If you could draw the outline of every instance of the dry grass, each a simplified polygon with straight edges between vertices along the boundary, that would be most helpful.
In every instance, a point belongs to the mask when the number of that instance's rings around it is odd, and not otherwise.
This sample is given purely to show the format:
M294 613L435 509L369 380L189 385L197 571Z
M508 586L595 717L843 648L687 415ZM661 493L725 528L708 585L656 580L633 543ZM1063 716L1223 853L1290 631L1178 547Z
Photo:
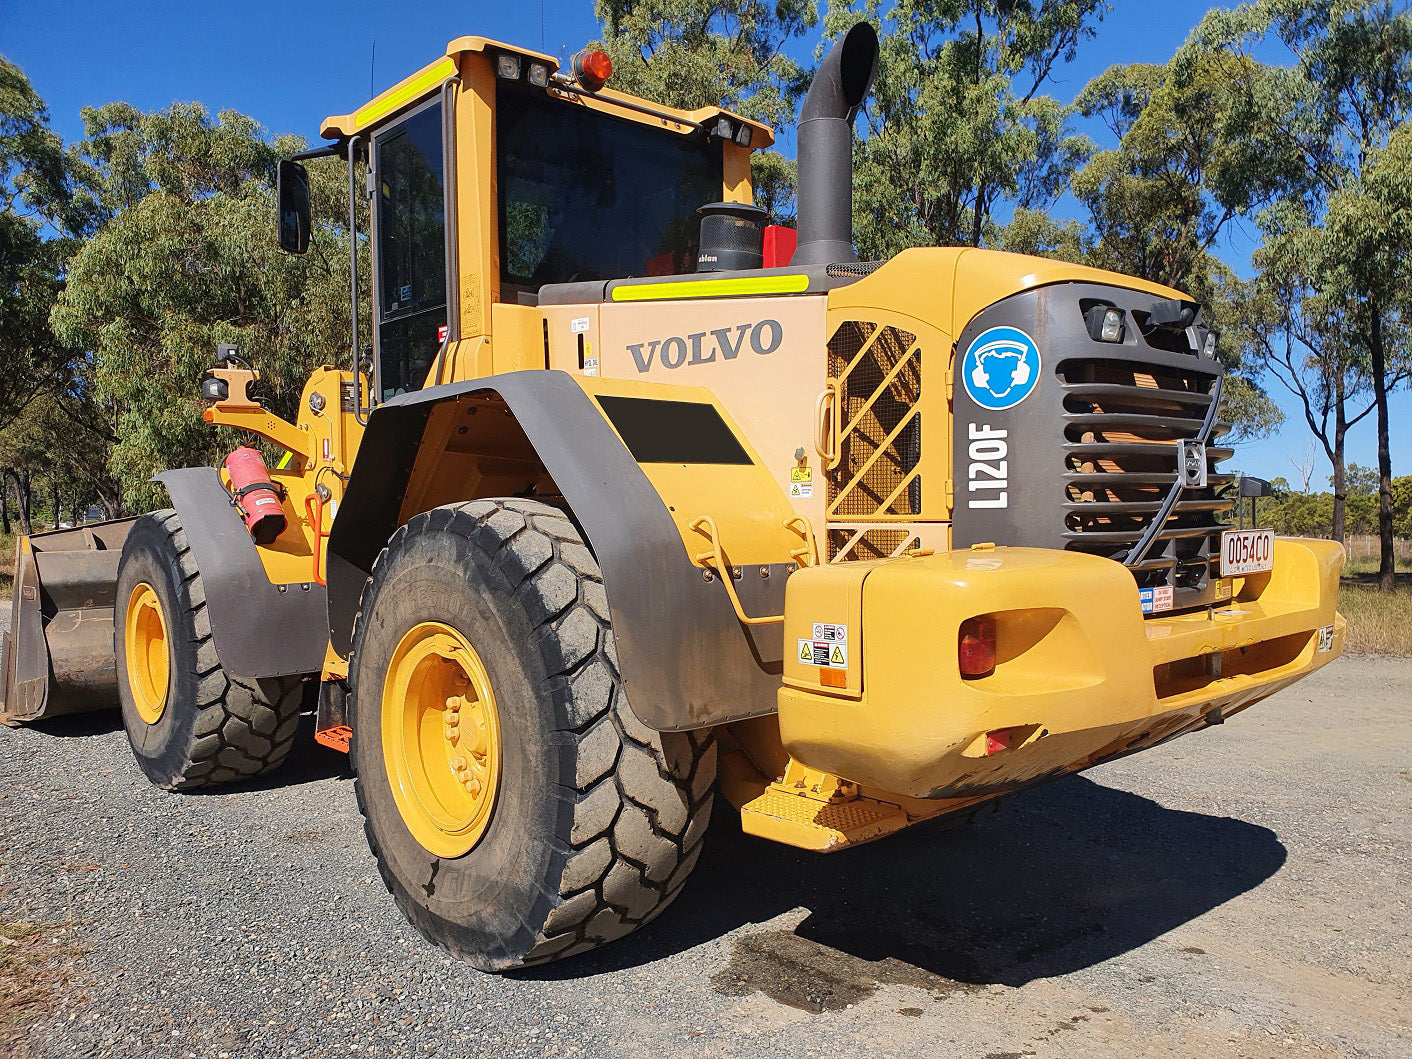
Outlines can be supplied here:
M76 957L89 951L67 943L65 936L71 924L0 921L0 1054L9 1055L24 1054L23 1040L26 1026L56 1005L64 994Z
M8 534L0 533L0 604L8 600L13 590L13 580L16 546L16 538L14 534Z
M1352 653L1372 653L1412 657L1412 582L1401 576L1393 592L1381 592L1374 579L1346 578L1340 586L1339 610L1348 620L1346 650Z

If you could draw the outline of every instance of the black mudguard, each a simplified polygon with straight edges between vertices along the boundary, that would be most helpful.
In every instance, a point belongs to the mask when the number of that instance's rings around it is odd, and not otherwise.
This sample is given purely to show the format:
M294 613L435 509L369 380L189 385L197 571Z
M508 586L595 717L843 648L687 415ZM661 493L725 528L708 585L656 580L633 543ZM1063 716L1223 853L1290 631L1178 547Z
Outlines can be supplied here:
M168 471L155 476L167 490L193 552L203 582L217 655L226 672L248 678L266 678L321 672L328 643L326 590L314 582L277 586L269 581L255 545L214 468L203 467Z
M661 731L692 729L774 712L782 665L782 642L779 626L746 627L739 623L721 585L704 581L701 568L693 564L664 502L590 396L566 372L535 370L431 388L394 398L371 413L348 487L333 524L328 550L329 617L334 648L347 656L360 595L376 559L399 524L405 490L435 406L469 396L496 395L503 401L568 503L603 572L623 679L635 714L648 726ZM743 579L738 585L744 605L752 613L783 613L785 577Z

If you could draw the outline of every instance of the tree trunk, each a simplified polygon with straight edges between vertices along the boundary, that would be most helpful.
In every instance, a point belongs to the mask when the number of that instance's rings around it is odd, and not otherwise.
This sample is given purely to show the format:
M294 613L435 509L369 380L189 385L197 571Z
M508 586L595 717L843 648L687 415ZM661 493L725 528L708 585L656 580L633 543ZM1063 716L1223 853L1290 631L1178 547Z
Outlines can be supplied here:
M1333 442L1333 513L1331 533L1332 539L1344 544L1346 535L1346 504L1347 498L1345 436L1348 428L1345 413L1344 377L1340 371L1336 381L1336 400L1334 404L1335 420Z
M3 480L0 480L0 527L5 535L11 534L12 530L11 522L9 514L8 493Z
M53 529L58 530L61 525L61 506L60 489L57 477L51 478L52 512Z
M14 469L7 469L4 473L7 482L13 486L16 503L16 521L20 534L29 535L32 531L30 520L28 471L23 474Z
M1379 586L1383 591L1392 591L1395 585L1395 556L1393 527L1388 400L1386 377L1387 366L1383 339L1381 311L1376 302L1372 302L1370 337L1371 369L1376 408L1379 488L1378 523L1380 547Z

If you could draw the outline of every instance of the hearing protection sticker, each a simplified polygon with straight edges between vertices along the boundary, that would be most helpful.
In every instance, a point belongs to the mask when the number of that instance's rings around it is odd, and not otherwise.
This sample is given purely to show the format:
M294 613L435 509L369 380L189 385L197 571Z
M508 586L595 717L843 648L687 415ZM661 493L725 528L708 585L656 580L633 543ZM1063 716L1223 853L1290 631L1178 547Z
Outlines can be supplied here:
M826 668L847 669L847 626L825 623L813 623L812 629L813 639L798 639L798 658L801 663Z
M1039 381L1041 361L1037 343L1025 332L1012 326L998 326L987 329L972 341L963 359L962 374L964 388L973 401L983 409L1001 411L1017 406L1034 391Z
M790 473L790 482L789 495L791 499L810 499L813 495L812 467L792 467Z

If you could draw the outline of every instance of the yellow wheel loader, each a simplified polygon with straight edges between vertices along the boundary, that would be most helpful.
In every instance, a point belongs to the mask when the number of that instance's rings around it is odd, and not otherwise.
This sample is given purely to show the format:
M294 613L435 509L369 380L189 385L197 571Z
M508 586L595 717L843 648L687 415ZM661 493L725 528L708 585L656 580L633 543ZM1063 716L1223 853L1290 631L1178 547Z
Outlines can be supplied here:
M1092 268L971 248L913 248L886 262L858 262L851 242L851 123L873 80L878 40L858 25L825 58L801 112L797 234L770 226L752 203L750 152L773 142L770 129L713 106L686 112L614 91L607 55L581 52L565 70L550 56L472 36L357 110L323 123L329 146L280 164L279 240L294 253L318 237L303 160L329 154L348 163L350 225L364 196L371 208L371 320L359 319L359 239L350 244L351 360L313 373L292 424L250 398L257 371L229 346L202 382L209 422L243 428L289 454L268 472L243 449L222 466L164 472L170 510L20 541L2 716L11 723L118 702L138 764L157 785L182 789L254 776L288 754L302 705L317 708L317 739L350 752L368 837L391 895L421 933L487 971L580 954L652 920L678 895L699 854L717 789L750 834L824 853L938 817L961 818L1001 795L1219 723L1337 657L1345 632L1335 607L1342 548L1228 525L1236 486L1220 465L1222 367L1200 307L1179 291Z

